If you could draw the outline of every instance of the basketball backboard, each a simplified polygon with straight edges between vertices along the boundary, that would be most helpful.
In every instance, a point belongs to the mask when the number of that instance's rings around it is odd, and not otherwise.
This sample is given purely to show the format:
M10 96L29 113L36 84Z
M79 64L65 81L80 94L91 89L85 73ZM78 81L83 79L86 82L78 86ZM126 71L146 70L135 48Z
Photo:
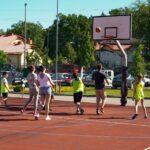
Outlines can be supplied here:
M108 40L112 39L119 40L131 40L132 36L132 20L131 15L120 15L118 16L97 16L93 17L93 40ZM98 32L97 28L99 28L102 30Z

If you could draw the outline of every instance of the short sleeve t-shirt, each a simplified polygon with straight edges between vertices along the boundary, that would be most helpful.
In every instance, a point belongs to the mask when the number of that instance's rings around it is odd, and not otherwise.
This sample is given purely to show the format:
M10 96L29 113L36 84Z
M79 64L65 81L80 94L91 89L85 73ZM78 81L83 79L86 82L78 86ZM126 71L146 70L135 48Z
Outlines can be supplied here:
M1 81L1 92L4 93L8 93L8 91L5 85L8 85L8 82L6 78L2 78Z
M95 89L98 89L96 90L100 89L104 89L105 88L105 84L104 80L106 79L106 75L100 71L96 71L94 72L93 72L92 76L92 80L96 81L95 82Z
M36 87L35 81L36 83L37 77L36 73L29 73L27 77L29 88L32 89L36 88L35 85Z
M39 81L40 85L40 87L50 87L51 85L50 80L51 82L51 76L47 73L45 73L43 78L40 77L40 75L38 75L37 80Z

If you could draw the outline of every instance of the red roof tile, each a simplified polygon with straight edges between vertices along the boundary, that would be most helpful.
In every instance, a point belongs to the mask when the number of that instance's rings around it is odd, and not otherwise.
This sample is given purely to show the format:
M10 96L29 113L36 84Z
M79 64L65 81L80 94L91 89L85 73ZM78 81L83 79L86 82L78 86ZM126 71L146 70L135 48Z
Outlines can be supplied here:
M14 54L19 53L23 53L24 51L24 46L23 37L21 40L20 36L12 34L7 36L1 35L0 38L0 50L5 51L3 52ZM26 47L27 51L29 49L31 49L31 45L27 44L26 43Z

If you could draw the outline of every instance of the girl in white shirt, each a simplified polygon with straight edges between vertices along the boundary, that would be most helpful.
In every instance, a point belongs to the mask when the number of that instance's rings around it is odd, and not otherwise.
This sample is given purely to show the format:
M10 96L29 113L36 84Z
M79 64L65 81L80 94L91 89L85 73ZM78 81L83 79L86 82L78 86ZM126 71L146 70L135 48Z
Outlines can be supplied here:
M41 100L45 106L46 117L45 120L51 120L50 116L49 115L49 106L52 90L52 89L54 85L54 84L51 78L50 74L46 73L46 68L44 66L40 66L39 69L40 72L37 78L37 85L38 85L40 90L39 93L41 97Z

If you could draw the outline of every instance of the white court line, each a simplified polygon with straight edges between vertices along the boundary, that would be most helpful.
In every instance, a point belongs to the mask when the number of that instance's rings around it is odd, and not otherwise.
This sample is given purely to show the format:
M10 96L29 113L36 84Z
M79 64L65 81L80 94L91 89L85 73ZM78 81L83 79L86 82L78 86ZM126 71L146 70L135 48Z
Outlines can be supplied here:
M125 125L138 126L146 127L150 127L150 125L144 124L134 124L136 123L132 124L134 123L129 123L129 121L125 122L111 121L99 120L99 118L97 118L98 120L83 119L79 118L75 119L77 118L66 117L68 118L65 117L66 120L76 120L80 121L93 122L99 123L103 122L104 123L108 123L116 125L121 125L119 124ZM55 116L57 118L63 118L61 117L57 116L59 117ZM133 121L132 119L131 122Z
M64 133L66 134L62 133L49 133L41 131L42 132L27 131L13 130L9 129L11 130L1 129L0 128L1 132L5 132L8 131L14 133L26 134L27 136L27 134L32 135L30 134L35 135L33 134L40 135L55 136L65 136L70 137L68 136L73 137L77 137L92 138L99 138L114 139L123 139L138 140L144 140L148 139L149 141L150 137L150 136L141 137L133 136L128 137L130 136L105 136L86 134L87 135L83 134L68 134Z
M150 150L150 147L148 147L143 150Z
M123 125L134 126L149 127L150 127L150 125L146 124L142 124L130 123L128 119L128 121L120 121L122 122L114 121L108 121L101 119L100 121L99 118L95 118L94 120L87 119L77 118L66 117L56 116L51 115L52 118L57 118L65 120L69 120L80 121L90 122L101 123L102 122L107 124L106 125L107 127L108 125L107 125L108 123L109 125L110 126L119 125ZM23 115L24 116L32 116L32 114L27 114L29 113ZM19 115L20 114L21 115L20 113L14 112L13 113L11 112L13 114L18 114ZM134 120L129 120L132 122L134 122ZM7 112L9 111L5 111L5 110L2 112Z

